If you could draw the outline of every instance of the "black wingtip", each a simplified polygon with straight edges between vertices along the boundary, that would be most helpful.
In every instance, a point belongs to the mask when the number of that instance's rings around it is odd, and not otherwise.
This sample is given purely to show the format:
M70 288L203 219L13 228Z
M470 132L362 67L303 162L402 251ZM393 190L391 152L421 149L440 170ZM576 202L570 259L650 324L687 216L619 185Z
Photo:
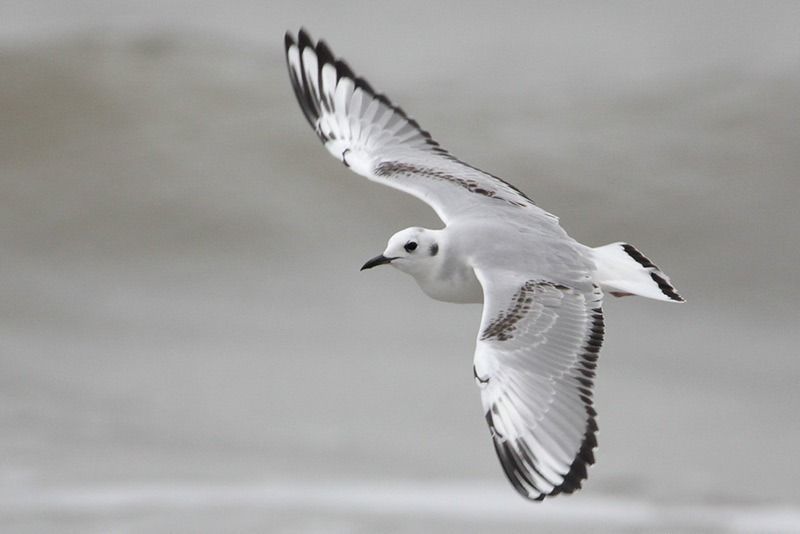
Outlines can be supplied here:
M318 102L320 95L315 95L309 90L307 77L304 71L303 60L304 51L309 47L317 57L317 65L321 72L323 65L333 65L336 70L336 81L345 78L351 80L356 87L389 108L401 118L405 120L420 133L433 152L448 158L455 159L432 138L429 132L424 130L399 107L393 104L386 96L376 93L372 86L363 78L356 76L354 72L345 61L335 56L325 41L321 39L315 44L310 33L302 26L298 31L296 39L290 31L286 31L284 39L290 78L298 101L308 122L316 129L316 122L322 109L327 112L331 111L333 104L322 100ZM299 69L293 70L289 56L289 52L294 46L298 50ZM329 140L323 137L323 142Z
M285 50L288 51L291 46L295 45L295 41L293 36L290 31L286 31L285 34L284 38Z
M286 57L290 80L297 100L305 117L311 126L316 129L315 123L320 113L318 105L308 88L308 82L306 78L306 74L303 68L303 50L307 47L312 46L310 36L303 27L298 31L298 39L296 43L290 31L287 31L285 35ZM299 53L297 60L300 64L293 68L289 52L295 45Z
M320 38L316 46L316 50L320 65L328 63L334 63L335 59L333 54L326 42Z
M301 27L298 33L298 43L301 50L307 47L313 47L313 41L310 36L306 29Z
M345 61L340 59L335 61L335 65L338 77L341 78L348 78L352 80L356 77L353 72L350 68Z

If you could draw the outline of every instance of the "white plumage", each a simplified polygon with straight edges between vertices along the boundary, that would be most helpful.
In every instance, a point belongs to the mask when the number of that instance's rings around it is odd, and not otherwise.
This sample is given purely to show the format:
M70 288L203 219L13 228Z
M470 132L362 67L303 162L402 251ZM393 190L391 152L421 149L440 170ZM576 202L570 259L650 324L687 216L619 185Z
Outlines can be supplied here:
M296 40L287 32L285 43L290 78L303 113L329 152L358 174L410 194L428 203L447 226L441 230L410 228L393 235L383 253L365 264L364 269L387 263L413 276L428 296L451 302L484 302L474 361L474 373L497 454L509 480L521 495L534 500L579 489L594 458L596 424L592 398L596 363L603 337L602 290L618 296L635 294L663 300L681 301L665 274L631 246L621 242L593 249L574 241L560 226L556 217L536 206L532 200L510 184L454 158L396 106L355 75L345 63L335 58L323 41L314 43L303 29Z

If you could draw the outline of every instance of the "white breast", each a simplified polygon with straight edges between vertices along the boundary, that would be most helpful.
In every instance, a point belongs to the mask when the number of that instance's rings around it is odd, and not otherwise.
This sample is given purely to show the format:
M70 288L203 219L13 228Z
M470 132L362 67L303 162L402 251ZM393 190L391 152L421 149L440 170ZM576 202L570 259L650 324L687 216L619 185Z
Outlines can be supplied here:
M433 276L415 276L416 281L427 295L436 300L455 303L483 303L483 290L471 267L464 265L456 268L443 269Z

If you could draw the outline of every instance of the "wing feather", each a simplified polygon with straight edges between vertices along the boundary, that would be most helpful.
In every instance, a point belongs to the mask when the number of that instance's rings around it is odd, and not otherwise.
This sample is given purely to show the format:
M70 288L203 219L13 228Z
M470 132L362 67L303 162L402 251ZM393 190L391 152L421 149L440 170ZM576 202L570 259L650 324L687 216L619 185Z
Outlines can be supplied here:
M445 223L465 212L487 207L505 209L511 216L550 215L535 206L531 200L517 189L499 178L460 161L451 155L401 109L384 96L375 92L367 81L355 76L345 62L335 57L323 40L315 44L305 30L299 30L297 41L288 31L285 38L287 65L292 86L304 115L331 154L361 175L413 195L429 203Z
M571 493L580 488L594 459L596 425L592 397L594 370L603 335L602 292L579 281L572 287L543 280L508 277L508 272L498 273L476 268L476 274L484 289L484 312L476 351L474 368L493 442L504 471L514 487L526 498L537 500L561 493Z

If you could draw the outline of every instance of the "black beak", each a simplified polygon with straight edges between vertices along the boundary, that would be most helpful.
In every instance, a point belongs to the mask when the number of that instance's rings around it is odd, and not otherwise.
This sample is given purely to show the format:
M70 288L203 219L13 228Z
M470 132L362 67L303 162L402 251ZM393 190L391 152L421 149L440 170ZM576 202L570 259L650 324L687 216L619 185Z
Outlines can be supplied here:
M385 264L389 264L394 258L388 258L381 254L381 255L375 257L369 260L361 267L361 271Z

